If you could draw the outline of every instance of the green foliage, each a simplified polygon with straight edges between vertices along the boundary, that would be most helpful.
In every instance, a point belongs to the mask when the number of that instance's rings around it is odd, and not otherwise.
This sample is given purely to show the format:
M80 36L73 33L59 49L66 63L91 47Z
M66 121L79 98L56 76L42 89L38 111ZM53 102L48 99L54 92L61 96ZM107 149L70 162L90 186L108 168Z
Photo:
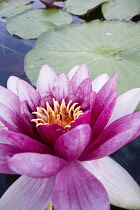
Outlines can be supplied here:
M103 73L108 73L111 77L115 72L119 72L119 81L118 86L119 94L124 92L129 89L139 87L140 75L140 38L139 40L140 29L139 24L134 24L122 21L94 21L87 23L82 23L82 24L73 26L71 25L60 27L53 31L45 33L38 38L36 45L36 49L32 50L26 55L25 62L25 66L26 72L29 78L33 84L36 84L37 77L40 69L43 64L48 64L53 68L59 73L63 72L67 73L70 69L76 65L86 62L88 65L91 77L93 79L97 76Z
M13 2L8 2L10 3L4 2L0 3L0 17L10 17L21 13L31 8L31 6L29 5L25 5L28 3L26 2L19 2L21 1L17 2L15 1Z
M134 16L138 14L140 14L140 0L110 0L110 2L105 3L102 7L102 11L105 18L108 19L124 19L128 20L132 18Z
M73 14L80 15L84 14L88 12L88 10L92 10L94 9L101 4L106 2L106 0L87 0L89 1L85 0L67 0L65 3L67 11L71 12Z
M30 10L29 10L19 15L13 17L7 20L6 24L6 28L7 30L10 34L14 34L22 38L28 39L32 38L36 38L46 31L48 31L52 30L58 26L64 24L68 24L72 22L72 18L70 14L67 13L57 9L40 9L32 10L34 9Z

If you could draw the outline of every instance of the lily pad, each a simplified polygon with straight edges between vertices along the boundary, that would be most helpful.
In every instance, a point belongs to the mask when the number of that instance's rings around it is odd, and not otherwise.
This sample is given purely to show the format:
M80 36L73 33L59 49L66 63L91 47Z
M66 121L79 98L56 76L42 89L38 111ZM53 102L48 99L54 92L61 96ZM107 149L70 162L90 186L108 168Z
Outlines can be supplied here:
M31 5L25 5L29 2L24 2L20 1L22 2L8 2L10 3L4 2L0 3L0 17L11 17L15 15L19 14L31 8Z
M104 3L108 0L87 0L89 1L85 0L68 0L65 2L66 10L69 12L73 14L80 15L84 14L88 12L88 10L92 10L95 9L95 8L103 3Z
M78 64L87 63L90 73L92 79L101 74L108 73L111 77L115 72L119 72L119 81L118 86L119 94L124 92L132 88L140 87L140 41L139 37L140 31L140 24L133 24L128 22L120 21L97 21L99 20L87 23L83 23L79 25L71 25L65 26L58 28L54 31L45 33L38 38L36 45L36 49L30 51L26 56L25 61L25 65L26 73L32 83L35 85L38 75L40 69L43 64L48 64L57 71L57 73L65 72L66 73L73 67Z
M134 16L138 14L140 14L140 0L112 0L109 2L105 3L102 7L102 12L105 18L108 19L124 19L129 20Z
M22 38L28 39L32 38L36 38L46 31L48 31L52 30L58 26L64 24L68 24L72 22L72 18L71 15L63 11L56 9L39 9L33 10L29 10L21 14L8 19L6 23L6 28L9 33L13 35L14 34Z

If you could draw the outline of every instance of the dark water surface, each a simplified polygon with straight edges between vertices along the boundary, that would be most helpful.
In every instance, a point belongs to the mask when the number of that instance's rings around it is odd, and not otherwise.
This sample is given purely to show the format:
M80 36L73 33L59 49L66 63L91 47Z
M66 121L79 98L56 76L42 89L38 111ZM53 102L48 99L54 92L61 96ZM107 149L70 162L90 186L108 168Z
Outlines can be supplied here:
M5 19L0 19L0 85L6 87L7 79L12 75L16 76L27 81L29 80L26 76L24 69L24 58L27 52L31 50L35 45L35 40L27 40L21 39L15 36L10 36L10 34L6 32L4 24L5 24ZM137 182L140 186L140 137L135 140L122 148L118 151L111 156L128 171L133 177ZM18 177L19 176L11 175L0 174L0 195L1 197L6 190ZM111 210L118 210L122 208L120 208L111 206Z

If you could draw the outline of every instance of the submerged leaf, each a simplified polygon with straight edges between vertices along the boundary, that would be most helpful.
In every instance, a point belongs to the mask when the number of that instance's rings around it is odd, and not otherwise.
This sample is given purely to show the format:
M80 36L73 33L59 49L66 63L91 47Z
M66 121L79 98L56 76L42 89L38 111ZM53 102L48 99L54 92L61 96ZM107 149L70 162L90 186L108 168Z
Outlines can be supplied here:
M130 19L134 16L138 14L140 14L140 0L112 0L106 3L102 6L102 10L103 14L106 19L125 19L129 20Z
M66 72L74 66L87 62L90 73L92 79L101 74L106 72L110 75L114 74L116 71L119 72L119 81L118 86L119 94L124 92L132 88L139 87L140 75L140 58L139 60L140 52L140 41L139 37L140 29L139 24L132 24L127 22L115 21L93 21L89 23L83 23L79 25L72 26L72 25L60 27L54 31L45 33L37 40L36 49L30 51L27 55L25 59L25 66L26 72L29 78L33 84L35 84L38 76L39 70L43 64L48 64L54 68L57 69L57 73Z
M36 10L29 10L19 15L13 17L7 20L6 24L6 28L7 30L10 34L14 34L22 38L28 39L32 38L36 38L43 33L47 31L53 30L53 29L62 24L67 24L71 23L72 19L71 15L67 13L57 9L38 9Z

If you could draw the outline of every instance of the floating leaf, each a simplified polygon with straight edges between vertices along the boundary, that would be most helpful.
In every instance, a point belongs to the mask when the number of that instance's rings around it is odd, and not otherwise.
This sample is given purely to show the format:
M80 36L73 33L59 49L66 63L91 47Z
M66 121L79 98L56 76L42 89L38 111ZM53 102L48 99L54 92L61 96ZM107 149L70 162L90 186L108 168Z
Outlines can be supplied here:
M21 2L23 1L19 2L14 2L15 1L11 2L8 2L10 3L4 2L3 1L0 5L0 17L11 17L15 15L19 14L31 8L31 6L29 5L25 5L28 3L26 2Z
M101 4L107 1L108 0L87 0L89 1L85 0L67 0L65 3L65 4L67 11L73 14L80 15L87 13L88 10L92 10L94 9Z
M132 24L128 22L118 21L93 21L88 23L83 23L79 25L70 25L61 27L53 31L45 33L38 38L36 45L36 49L32 50L26 55L25 62L25 68L27 75L33 84L35 84L37 79L38 75L40 69L43 64L47 64L54 68L57 73L63 72L67 73L70 69L76 65L86 62L89 68L91 77L92 79L99 75L103 73L108 73L111 77L115 72L119 72L119 82L118 86L119 94L131 88L140 87L140 41L139 37L140 31L140 24Z
M102 6L102 10L103 14L106 19L125 19L129 20L134 16L138 14L140 14L140 0L111 0L111 1L106 3Z
M19 15L13 17L7 20L6 27L7 31L11 34L14 34L25 39L36 38L43 33L47 31L53 30L53 29L62 24L68 24L72 22L72 18L70 14L67 13L57 9L39 9L35 10L29 10Z

